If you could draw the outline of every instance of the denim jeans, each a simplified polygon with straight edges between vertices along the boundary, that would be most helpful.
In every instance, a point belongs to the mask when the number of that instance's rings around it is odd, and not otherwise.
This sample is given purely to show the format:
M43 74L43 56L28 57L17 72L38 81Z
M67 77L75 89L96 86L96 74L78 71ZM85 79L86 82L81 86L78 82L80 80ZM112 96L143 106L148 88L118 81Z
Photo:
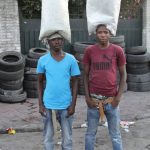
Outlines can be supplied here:
M57 114L56 115L58 120L60 124L62 136L62 150L72 150L72 126L73 116L67 117L67 110L57 110ZM46 110L46 117L44 119L44 144L45 150L54 150L55 141L54 140L54 131L52 119L52 110Z
M110 103L104 105L105 114L107 119L108 125L109 134L111 138L113 149L114 150L123 150L122 145L122 141L120 131L120 119L119 108L117 107L115 108L114 109ZM97 130L100 116L99 111L97 108L88 108L87 112L87 116L88 126L87 131L85 137L85 150L94 150L94 146L96 137Z

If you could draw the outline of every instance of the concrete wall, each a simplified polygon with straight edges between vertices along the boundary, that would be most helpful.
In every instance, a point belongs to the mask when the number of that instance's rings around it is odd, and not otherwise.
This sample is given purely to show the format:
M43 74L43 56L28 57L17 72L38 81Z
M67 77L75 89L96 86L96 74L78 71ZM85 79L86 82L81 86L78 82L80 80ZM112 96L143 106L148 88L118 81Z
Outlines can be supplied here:
M0 0L0 52L5 51L11 51L9 50L16 51L21 51L20 44L20 35L18 11L18 5L17 0Z
M143 7L143 45L147 47L148 52L150 52L150 0L144 0Z

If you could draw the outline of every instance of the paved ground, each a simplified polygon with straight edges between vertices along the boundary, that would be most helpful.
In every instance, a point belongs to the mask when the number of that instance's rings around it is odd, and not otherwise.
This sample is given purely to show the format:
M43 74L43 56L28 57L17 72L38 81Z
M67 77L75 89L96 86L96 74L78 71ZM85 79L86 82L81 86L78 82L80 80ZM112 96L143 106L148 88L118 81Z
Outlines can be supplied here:
M26 103L8 104L0 103L0 150L43 150L42 139L42 119L38 111L38 103L37 99L27 99ZM149 129L150 123L150 92L135 92L127 91L123 96L120 106L121 120L129 121L133 121L136 123L130 127L127 133L122 127L121 129L123 140L124 150L150 150L150 127ZM81 128L81 125L85 123L86 119L86 106L84 96L78 96L77 104L74 123L73 127L74 150L84 150L84 137L86 128ZM95 147L95 150L112 150L110 140L108 134L107 127L99 126L97 136ZM16 131L16 135L11 135L5 134L8 127L13 127ZM56 145L56 150L62 149L57 145Z

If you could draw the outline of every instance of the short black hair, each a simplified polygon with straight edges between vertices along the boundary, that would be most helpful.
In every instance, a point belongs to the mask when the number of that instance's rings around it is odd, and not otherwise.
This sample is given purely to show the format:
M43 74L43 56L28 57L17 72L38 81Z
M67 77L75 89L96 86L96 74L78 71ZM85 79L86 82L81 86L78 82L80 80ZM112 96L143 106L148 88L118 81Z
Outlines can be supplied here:
M98 29L100 27L106 27L106 25L104 24L98 24L96 27L96 33Z
M98 24L96 27L96 32L97 32L99 27L106 27L110 34L112 35L111 31L107 28L106 24Z

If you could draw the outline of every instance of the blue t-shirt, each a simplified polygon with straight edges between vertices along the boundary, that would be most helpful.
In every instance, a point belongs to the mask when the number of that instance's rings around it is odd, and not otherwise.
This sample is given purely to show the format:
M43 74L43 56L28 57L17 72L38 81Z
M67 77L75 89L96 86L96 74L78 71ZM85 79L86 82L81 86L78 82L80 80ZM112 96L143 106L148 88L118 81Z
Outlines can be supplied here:
M70 77L73 76L80 75L80 71L76 60L73 55L66 53L65 52L65 57L60 61L55 60L51 55L50 53L49 53L39 58L37 69L37 73L44 73L46 77L46 86L45 88L43 97L44 105L47 109L66 109L70 104L72 100L70 85Z

